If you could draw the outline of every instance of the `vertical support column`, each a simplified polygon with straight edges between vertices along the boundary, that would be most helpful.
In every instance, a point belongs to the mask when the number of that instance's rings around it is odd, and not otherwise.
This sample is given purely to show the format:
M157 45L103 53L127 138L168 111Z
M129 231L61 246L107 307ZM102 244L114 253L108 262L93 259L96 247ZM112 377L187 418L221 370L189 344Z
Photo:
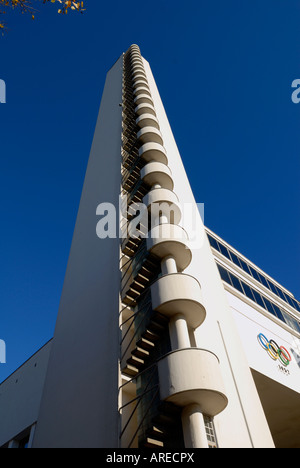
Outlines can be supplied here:
M171 318L169 325L170 338L171 342L172 350L188 348L191 346L190 342L189 333L186 321L184 315L178 314Z
M188 406L183 409L182 415L182 419L184 438L186 448L209 448L208 443L205 427L204 418L199 405L194 404Z
M177 267L176 262L174 258L170 256L167 256L169 257L165 257L161 262L161 267L163 276L164 275L172 274L173 273L177 273Z

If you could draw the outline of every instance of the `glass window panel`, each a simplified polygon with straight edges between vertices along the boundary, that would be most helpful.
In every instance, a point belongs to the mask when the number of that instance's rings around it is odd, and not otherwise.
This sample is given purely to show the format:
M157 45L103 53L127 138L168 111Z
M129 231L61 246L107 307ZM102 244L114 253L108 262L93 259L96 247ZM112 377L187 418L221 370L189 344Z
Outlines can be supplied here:
M256 290L252 289L253 294L256 302L257 302L257 304L264 308L265 308L265 305L263 301L261 296Z
M244 292L241 285L240 280L234 275L230 273L229 274L233 287L238 290L244 294Z
M277 292L279 297L283 300L286 301L285 297L281 289L277 287L276 288Z
M230 260L231 260L231 259L229 255L229 253L226 247L220 243L217 244L219 244L220 252L226 257Z
M260 281L265 287L269 289L269 286L266 279L263 275L259 274Z
M255 302L255 301L254 297L252 293L252 289L245 283L242 280L242 285L245 293L247 297L251 299L251 300Z
M218 244L215 238L214 238L210 235L208 233L208 238L211 246L217 250L219 250L218 245Z
M250 275L251 274L248 266L246 262L240 258L239 259L239 260L241 264L243 270Z
M267 298L263 297L263 299L266 305L266 309L271 313L274 315L276 315L275 310L273 308L272 304Z
M273 293L277 295L277 291L275 286L269 279L268 282L269 286Z
M272 304L275 311L276 315L281 321L285 322L284 318L280 309L277 305L273 303L274 304Z
M256 279L259 283L260 281L260 279L258 274L257 271L250 266L249 267L250 271L254 279Z
M299 311L300 311L300 305L299 304L295 299L291 298L292 301L294 305L294 308Z
M285 293L284 294L286 298L286 302L292 306L293 308L293 303L289 295Z
M228 271L220 265L219 264L217 265L221 276L222 280L230 284L231 284L229 276Z
M241 268L241 263L240 265L239 259L231 250L230 253L232 260L237 266Z
M288 314L284 311L281 308L282 313L284 317L285 321L288 325L299 333L300 333L300 326L296 319L295 319Z

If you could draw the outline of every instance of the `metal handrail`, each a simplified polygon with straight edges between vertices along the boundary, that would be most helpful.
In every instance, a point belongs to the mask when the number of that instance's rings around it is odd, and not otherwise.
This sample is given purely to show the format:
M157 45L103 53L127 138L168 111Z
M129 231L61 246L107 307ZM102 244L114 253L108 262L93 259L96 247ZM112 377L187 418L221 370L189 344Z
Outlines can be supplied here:
M123 353L120 360L122 361L127 352L130 347L131 343L135 340L137 335L140 330L141 327L144 323L148 317L147 313L145 314L141 314L141 319L138 324L135 328L135 332L132 337L126 348ZM130 324L129 328L123 338L121 342L122 343L125 338L125 337L135 322L135 318L137 317L139 317L141 311L138 311L136 315L136 317L133 317L132 323ZM150 307L148 304L148 307L147 312L152 308L150 303Z

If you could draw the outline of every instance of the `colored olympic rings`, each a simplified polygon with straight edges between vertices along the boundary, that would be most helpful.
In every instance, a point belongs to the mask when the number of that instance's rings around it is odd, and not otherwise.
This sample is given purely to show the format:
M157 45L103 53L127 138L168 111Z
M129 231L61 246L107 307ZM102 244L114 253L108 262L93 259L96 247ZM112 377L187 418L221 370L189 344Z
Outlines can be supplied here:
M279 359L283 365L287 367L290 363L292 359L290 353L283 346L279 347L277 343L273 340L268 340L261 332L257 337L260 344L268 353L271 358L275 361Z

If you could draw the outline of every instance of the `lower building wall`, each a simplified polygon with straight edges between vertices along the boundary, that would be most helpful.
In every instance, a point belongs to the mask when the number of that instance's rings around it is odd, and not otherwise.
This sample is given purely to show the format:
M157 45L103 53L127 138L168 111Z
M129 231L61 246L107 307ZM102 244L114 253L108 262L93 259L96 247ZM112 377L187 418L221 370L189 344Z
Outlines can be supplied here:
M253 376L264 411L276 448L300 448L300 341L293 330L289 330L274 319L269 318L232 293L226 292L227 296L247 360ZM283 354L277 351L282 348Z
M244 351L247 356L249 367L260 373L300 394L300 340L295 335L268 318L240 299L227 291L228 300L243 344ZM276 355L275 351L271 348L271 352L266 351L261 342L265 343L264 336L269 341L273 340L280 347L285 348L291 358L291 362L286 366ZM260 340L259 335L263 335Z
M50 341L27 361L0 385L0 447L8 443L21 433L31 426L37 421L39 409L52 342Z

